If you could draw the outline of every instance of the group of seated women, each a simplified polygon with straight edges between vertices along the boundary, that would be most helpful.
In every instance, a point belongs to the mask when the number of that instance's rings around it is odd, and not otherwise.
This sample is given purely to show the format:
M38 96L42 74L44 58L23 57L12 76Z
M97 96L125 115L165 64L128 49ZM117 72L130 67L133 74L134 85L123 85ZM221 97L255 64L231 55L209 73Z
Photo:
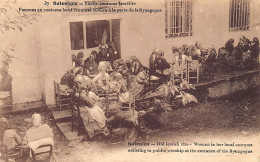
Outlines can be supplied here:
M62 91L67 95L72 94L78 98L81 103L80 114L84 124L88 137L89 138L94 137L96 131L100 131L103 130L104 135L108 135L108 130L106 127L106 123L112 122L112 121L122 117L124 121L130 120L135 125L137 118L129 115L123 115L121 108L121 104L127 102L131 101L133 98L132 94L127 83L128 79L129 78L137 76L139 72L142 72L142 66L140 62L137 58L131 58L126 61L121 59L115 60L112 67L109 62L105 61L99 61L97 68L97 73L89 73L93 68L95 62L95 58L92 54L95 52L92 53L89 58L85 61L86 63L84 67L80 65L73 68L67 72L65 74L61 79L60 86ZM118 101L113 103L107 101L105 97L113 94L118 95ZM105 114L108 110L110 113L109 115ZM90 60L94 62L86 62Z
M259 54L259 42L258 38L254 37L252 41L251 41L243 35L241 35L238 43L237 46L234 46L234 39L230 39L226 42L225 46L219 49L218 58L218 66L221 68L229 69L235 71L242 69L251 69L256 67L257 65Z
M238 69L242 69L246 67L255 67L259 54L259 42L258 38L254 37L252 41L242 35L237 45L234 48L234 39L230 39L226 42L225 46L219 49L217 54L216 50L212 44L206 49L202 47L200 42L195 42L195 44L189 46L185 44L181 47L172 47L172 51L174 55L174 64L176 70L179 66L185 67L187 62L192 62L192 60L196 60L199 62L200 68L201 77L206 77L213 78L215 73L220 68L227 71L228 67L232 65L232 68L236 70Z
M194 45L190 44L189 47L186 43L180 47L172 47L172 52L174 56L173 62L175 71L179 74L181 69L183 73L187 73L188 72L184 70L187 69L187 63L190 63L196 60L197 64L199 64L201 77L213 78L214 76L214 66L216 61L217 55L217 53L213 45L210 45L207 49L203 48L202 47L200 42L195 42L195 44Z
M112 121L117 115L108 116L104 114L105 110L105 105L107 105L102 98L102 94L108 94L116 93L119 95L119 99L118 103L108 105L111 110L116 109L117 114L120 107L120 103L126 102L139 95L147 82L150 80L152 75L158 78L161 82L168 81L170 76L173 73L164 73L164 71L173 67L173 72L180 67L186 67L186 65L194 60L198 62L200 68L200 72L212 78L214 77L216 63L218 58L218 55L213 45L211 45L206 49L202 48L201 43L197 42L193 45L184 45L180 47L173 47L172 51L174 55L174 61L170 64L164 57L164 52L161 50L155 49L152 53L149 60L149 69L142 65L136 56L128 58L128 60L118 59L112 61L108 60L100 60L100 52L92 51L89 57L85 60L83 60L84 54L81 52L73 59L74 67L61 78L61 87L64 91L64 92L69 94L73 92L83 101L85 109L82 109L82 114L88 114L81 117L84 119L89 120L90 117L97 124L88 129L90 123L85 123L85 127L90 134L94 135L93 132L94 127L99 127L101 130L105 128L107 121ZM249 49L254 52L258 50L252 47L259 45L259 41L255 38L251 45L247 45L251 42L242 36L238 46L243 52ZM232 39L226 43L225 49L232 52Z

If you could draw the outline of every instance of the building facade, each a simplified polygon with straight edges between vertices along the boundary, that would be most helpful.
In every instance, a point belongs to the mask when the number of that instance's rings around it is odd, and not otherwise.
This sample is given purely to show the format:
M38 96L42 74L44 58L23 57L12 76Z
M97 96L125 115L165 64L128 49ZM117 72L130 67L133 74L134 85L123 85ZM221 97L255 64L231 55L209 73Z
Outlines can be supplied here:
M162 49L165 53L166 59L170 60L172 55L171 49L174 45L178 47L184 44L193 44L197 41L201 42L202 46L206 49L211 44L217 49L223 46L229 38L235 39L235 46L238 42L240 35L244 35L251 40L255 37L260 38L260 1L256 0L220 0L216 1L208 0L140 0L133 1L136 5L122 6L115 6L115 8L154 9L158 11L157 13L142 12L104 13L56 12L49 12L41 13L36 22L24 28L23 32L7 32L2 35L3 40L7 40L4 44L11 43L15 45L15 57L9 71L13 77L13 95L14 103L42 100L48 105L53 105L55 102L54 97L53 80L59 81L62 75L72 67L71 55L79 52L83 52L85 58L89 56L90 52L94 50L98 50L98 43L101 43L104 36L110 41L115 42L121 58L127 58L136 55L144 65L148 67L148 59L150 55L155 48ZM25 2L20 2L16 5L29 7L34 3L30 0ZM42 7L44 4L33 4L34 7Z

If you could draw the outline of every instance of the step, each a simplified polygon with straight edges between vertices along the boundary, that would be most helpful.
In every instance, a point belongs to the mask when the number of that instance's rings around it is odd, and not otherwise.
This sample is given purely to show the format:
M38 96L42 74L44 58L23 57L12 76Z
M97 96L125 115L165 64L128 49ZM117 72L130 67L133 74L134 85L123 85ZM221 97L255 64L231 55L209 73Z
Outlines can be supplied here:
M29 102L19 103L13 104L12 110L10 107L4 108L0 108L0 114L7 114L16 113L23 112L29 110L34 110L41 109L46 107L45 103L41 101L32 101L34 102Z
M71 110L69 109L63 109L65 110L60 110L52 111L52 114L55 120L61 119L64 118L71 117Z
M57 125L60 130L63 134L69 141L76 140L80 140L84 137L82 136L78 136L78 133L76 131L74 132L71 131L71 127L72 127L71 123L58 123Z
M71 110L69 109L66 109L62 110L52 110L51 112L53 116L55 122L57 123L66 122L70 121L72 116L71 114Z

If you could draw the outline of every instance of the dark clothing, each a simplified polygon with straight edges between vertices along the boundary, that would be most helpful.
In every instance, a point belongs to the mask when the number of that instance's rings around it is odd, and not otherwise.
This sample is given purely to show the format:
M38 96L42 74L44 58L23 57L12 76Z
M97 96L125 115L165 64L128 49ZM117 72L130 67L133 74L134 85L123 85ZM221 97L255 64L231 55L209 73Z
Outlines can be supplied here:
M107 52L107 48L101 48L100 51L97 56L97 62L104 61L109 61L109 53Z
M253 42L253 43L250 48L251 50L251 57L255 59L257 59L257 58L259 54L259 42Z
M234 50L234 46L229 40L225 45L225 49L230 53L232 53Z
M155 61L152 63L151 61L150 69L149 74L150 72L150 76L153 75L159 78L159 81L158 82L162 83L168 81L170 76L171 75L167 75L163 74L163 72L165 69L169 69L170 68L170 64L167 62L165 58L161 57L157 57ZM157 72L156 70L160 70L162 72ZM152 62L152 57L150 58L151 60Z
M97 74L98 70L98 65L95 61L90 59L90 57L88 58L84 61L84 69L88 69L91 75L92 74Z
M238 46L243 52L247 52L249 50L250 46L251 43L249 39L245 38L245 39L239 41Z
M81 64L83 64L83 60L81 59L75 59L75 65L76 67L80 66L84 66Z
M158 57L155 62L155 67L157 70L161 70L162 71L166 69L169 69L170 68L170 64L166 61L166 59L162 57Z
M69 72L67 72L61 79L60 84L63 85L67 85L69 88L73 88L74 80L74 76Z
M155 54L152 54L149 59L149 64L150 72L151 74L155 72L156 71L155 66L155 61L156 57L155 59Z
M13 79L11 75L7 74L6 75L2 77L0 84L0 91L11 91L12 89L12 81Z

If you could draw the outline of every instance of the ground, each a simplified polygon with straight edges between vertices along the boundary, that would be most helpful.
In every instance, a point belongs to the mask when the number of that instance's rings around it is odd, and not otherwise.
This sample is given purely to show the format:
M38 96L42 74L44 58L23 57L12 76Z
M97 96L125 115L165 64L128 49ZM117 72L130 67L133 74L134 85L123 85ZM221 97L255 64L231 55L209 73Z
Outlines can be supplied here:
M212 101L206 101L197 105L190 106L173 110L169 115L169 120L167 126L157 133L138 139L137 142L146 142L171 140L172 141L183 141L188 142L215 139L234 139L234 137L245 139L260 135L260 115L259 88L255 88L254 90L250 90L246 92L241 92L231 97ZM42 108L39 113L45 117L44 122L48 123L53 128L55 136L55 154L58 161L109 161L114 158L114 159L118 158L117 155L126 161L132 160L123 158L127 156L127 149L130 147L123 143L114 145L109 145L102 141L81 142L79 141L68 142L58 130L54 123L52 121L51 114ZM23 136L25 131L31 126L23 120L29 118L34 112L27 111L22 113L10 115L6 115L13 129L14 127L20 135Z

